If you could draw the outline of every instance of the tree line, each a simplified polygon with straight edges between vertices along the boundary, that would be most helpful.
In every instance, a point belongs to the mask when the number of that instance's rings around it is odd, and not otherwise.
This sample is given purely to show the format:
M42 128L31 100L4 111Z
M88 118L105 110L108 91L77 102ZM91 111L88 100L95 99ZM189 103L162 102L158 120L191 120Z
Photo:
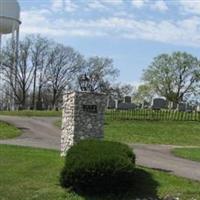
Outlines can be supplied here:
M11 41L7 41L2 50L0 57L0 109L13 109L13 104L15 109L57 109L61 107L63 94L67 91L80 90L80 76L86 75L89 82L87 90L97 92L104 92L112 99L122 100L124 96L132 96L133 101L139 104L145 101L150 103L155 96L160 96L164 97L170 102L177 104L183 101L192 100L200 103L200 63L199 59L190 54L183 52L175 52L171 54L161 54L154 58L152 63L144 70L141 81L142 83L137 87L130 84L121 84L114 82L119 74L119 70L115 68L112 59L97 56L86 58L77 51L71 47L60 44L39 35L30 35L19 41L18 62L16 63L16 59L13 53L13 45Z
M62 106L62 97L65 91L78 90L79 88L78 77L82 74L86 74L92 78L92 83L96 89L102 92L109 92L110 82L118 76L119 72L113 65L113 60L109 58L95 57L86 58L77 51L72 48L55 42L39 35L29 35L19 42L18 62L15 64L15 57L13 53L13 46L11 41L8 41L1 51L1 80L1 109L10 109L14 103L16 109L56 109Z

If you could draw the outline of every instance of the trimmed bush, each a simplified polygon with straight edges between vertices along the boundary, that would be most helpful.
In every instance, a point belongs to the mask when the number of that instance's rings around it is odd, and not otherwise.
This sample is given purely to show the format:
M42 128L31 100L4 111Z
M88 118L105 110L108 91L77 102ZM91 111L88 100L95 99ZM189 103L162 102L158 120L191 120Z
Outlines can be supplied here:
M109 192L126 190L131 186L134 174L135 160L135 156L131 149L126 145L120 143L96 140L84 140L81 141L70 149L67 154L64 167L61 173L60 181L62 186L65 187L74 189L76 191L81 191L93 193L100 192Z

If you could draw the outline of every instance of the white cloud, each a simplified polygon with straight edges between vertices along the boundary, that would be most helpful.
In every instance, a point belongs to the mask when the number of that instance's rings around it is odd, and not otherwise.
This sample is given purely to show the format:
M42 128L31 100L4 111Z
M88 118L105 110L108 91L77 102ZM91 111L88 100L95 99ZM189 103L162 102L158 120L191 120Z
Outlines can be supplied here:
M49 36L58 37L65 37L69 36L80 37L112 37L134 39L140 39L160 42L174 44L193 46L197 46L200 47L200 17L190 17L183 20L178 20L174 21L164 20L157 21L140 19L140 20L133 17L119 16L103 18L91 19L71 19L63 17L64 18L53 18L53 14L44 10L32 10L22 12L22 25L21 29L23 34L30 33L37 33L44 34Z
M78 8L80 8L89 11L87 10L92 10L94 9L99 10L103 10L117 6L122 5L124 2L124 0L86 0L82 1L66 0L51 0L51 9L54 11L61 11L59 10L70 12L74 12L78 10ZM79 6L80 5L82 6Z
M125 2L122 0L89 0L85 1L86 3L87 9L85 10L90 10L88 11L95 10L103 11L107 10L107 11L111 8L115 8L116 6L120 6L124 4Z
M73 12L77 10L78 6L79 5L75 4L72 0L64 0L65 11L69 12Z
M123 0L99 0L99 2L109 5L114 5L114 6L123 4L124 3Z
M133 18L134 16L134 15L132 12L131 14L126 12L127 11L121 11L113 13L113 16L118 17L122 17Z
M106 7L98 0L91 0L93 1L89 1L87 5L89 9L103 9Z
M199 16L200 12L200 1L198 0L179 0L179 2L182 8L185 13L198 14Z
M163 0L158 0L160 1L156 1L152 6L152 9L157 10L163 12L168 10L168 6L166 4Z
M131 1L133 6L137 8L142 8L145 4L146 2L147 4L148 0L133 0Z
M51 9L56 12L56 11L60 11L63 10L61 11L73 12L77 10L78 6L75 2L74 4L74 1L70 0L51 0Z
M167 4L163 1L165 0L158 0L154 1L146 0L133 0L131 1L133 6L137 8L141 8L145 6L146 5L148 5L149 8L155 10L164 12L163 11L169 10L168 9Z
M51 6L52 10L57 11L62 9L64 4L63 0L51 0Z

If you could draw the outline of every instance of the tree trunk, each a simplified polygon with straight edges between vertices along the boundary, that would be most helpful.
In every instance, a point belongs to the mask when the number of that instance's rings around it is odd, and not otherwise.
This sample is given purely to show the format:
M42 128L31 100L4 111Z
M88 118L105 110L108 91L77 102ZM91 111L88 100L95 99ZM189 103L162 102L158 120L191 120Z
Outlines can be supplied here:
M52 106L53 109L56 110L56 100L57 90L55 89L54 88L53 93Z
M37 67L35 66L34 72L34 76L33 89L32 103L33 110L34 109L35 111L36 107L36 103L35 100L36 94L35 96L36 92L36 79L37 71Z

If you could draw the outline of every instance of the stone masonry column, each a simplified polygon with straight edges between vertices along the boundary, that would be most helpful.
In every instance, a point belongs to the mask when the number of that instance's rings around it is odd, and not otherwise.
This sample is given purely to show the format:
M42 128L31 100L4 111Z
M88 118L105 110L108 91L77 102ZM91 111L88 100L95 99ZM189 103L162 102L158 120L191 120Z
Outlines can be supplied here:
M62 123L61 146L61 156L65 156L69 148L74 144L80 140L90 138L97 138L101 139L104 135L103 131L104 119L104 113L107 103L107 96L101 93L81 92L71 92L64 95L63 100L63 106Z

